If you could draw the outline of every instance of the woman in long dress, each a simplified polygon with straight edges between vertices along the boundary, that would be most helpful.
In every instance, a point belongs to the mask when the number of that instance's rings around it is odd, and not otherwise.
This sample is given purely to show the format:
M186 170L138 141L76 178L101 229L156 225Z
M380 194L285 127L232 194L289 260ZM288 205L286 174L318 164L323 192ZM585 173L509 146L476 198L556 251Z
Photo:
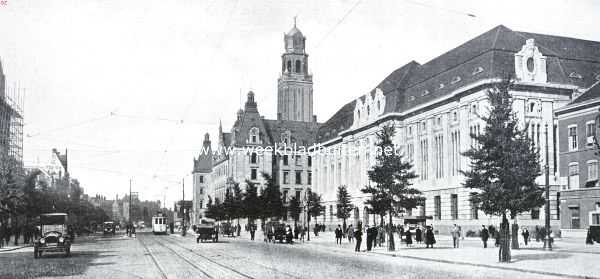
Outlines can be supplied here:
M406 241L405 239L407 247L412 245L412 234L409 228L406 232Z

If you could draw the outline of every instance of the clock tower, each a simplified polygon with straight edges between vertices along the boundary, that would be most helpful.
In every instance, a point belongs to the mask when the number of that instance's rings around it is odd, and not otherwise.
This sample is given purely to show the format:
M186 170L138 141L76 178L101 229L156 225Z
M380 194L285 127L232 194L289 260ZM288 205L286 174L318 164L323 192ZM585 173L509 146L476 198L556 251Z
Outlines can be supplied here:
M282 71L278 80L278 111L277 116L278 120L290 120L295 121L310 122L314 121L313 112L313 87L312 76L308 70L308 55L305 51L306 38L296 26L296 21L294 18L294 25L292 29L284 35L285 52L281 55L282 61Z

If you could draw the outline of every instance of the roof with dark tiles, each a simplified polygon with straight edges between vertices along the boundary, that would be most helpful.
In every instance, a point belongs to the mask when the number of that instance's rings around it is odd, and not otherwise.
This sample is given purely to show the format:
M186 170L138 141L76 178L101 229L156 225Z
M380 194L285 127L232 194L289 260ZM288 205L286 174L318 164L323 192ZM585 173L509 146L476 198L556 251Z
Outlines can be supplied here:
M494 78L504 78L510 74L514 74L514 54L520 51L527 39L535 39L535 44L546 58L548 83L568 84L584 88L590 86L600 79L600 42L557 36L514 31L502 25L496 27L421 65L413 61L395 71L374 88L381 89L386 95L386 107L384 113L397 112L402 112L414 107L440 98L460 88L484 80ZM334 138L342 131L347 129L352 125L355 99L345 105L320 127L317 137L317 142L323 142ZM375 89L369 92L374 95ZM364 99L364 95L359 98Z

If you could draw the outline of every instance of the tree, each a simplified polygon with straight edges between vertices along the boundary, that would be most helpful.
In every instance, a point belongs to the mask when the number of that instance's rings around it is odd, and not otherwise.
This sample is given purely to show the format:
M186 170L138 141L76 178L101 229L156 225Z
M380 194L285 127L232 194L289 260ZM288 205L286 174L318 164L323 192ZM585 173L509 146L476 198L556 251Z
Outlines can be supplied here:
M489 215L502 216L501 235L503 241L500 249L501 261L510 262L510 252L507 214L517 222L515 217L519 214L536 208L544 204L543 189L536 184L535 180L540 174L539 152L528 137L526 130L519 127L518 121L512 109L512 99L509 92L512 84L509 78L488 92L490 107L489 115L481 117L485 124L484 134L471 134L471 137L478 143L462 154L470 159L470 170L461 172L466 178L464 186L479 190L471 196L471 201L479 206L482 211Z
M243 193L242 208L244 212L244 216L248 219L248 223L254 223L254 220L260 218L260 212L261 208L260 205L260 201L258 197L258 189L255 183L248 179L246 179L246 191L247 192Z
M421 199L421 192L415 188L411 188L411 180L418 176L412 171L412 164L405 160L401 156L394 147L393 140L395 133L395 129L393 125L386 125L377 134L378 141L376 144L378 153L376 157L376 164L368 173L369 178L375 185L367 185L362 190L363 193L371 194L366 203L371 207L374 212L378 212L381 216L382 212L388 213L389 218L389 225L391 226L393 216L403 212L408 209L415 208ZM393 233L390 226L388 233L389 240L388 245L388 251L394 251L395 247Z
M222 206L222 210L223 218L229 222L230 222L232 218L235 218L235 211L236 211L234 198L233 193L231 188L227 187L226 189L224 202L223 202Z
M292 197L290 200L287 210L289 212L290 216L294 221L294 227L298 226L297 225L297 223L300 217L300 214L302 210L300 202L296 197Z
M347 188L344 184L338 187L337 196L337 208L336 217L343 219L343 226L344 232L346 229L346 221L350 216L354 206L351 202L351 197L347 190Z
M321 215L323 211L325 208L322 204L321 196L314 192L309 192L308 207L308 211L309 215L308 222L310 225L310 217L312 217L316 218Z
M261 196L263 203L263 208L264 216L268 218L272 218L273 217L278 218L282 217L285 212L285 208L283 203L279 186L274 181L272 177L267 173L263 172L262 175L265 182L265 186Z

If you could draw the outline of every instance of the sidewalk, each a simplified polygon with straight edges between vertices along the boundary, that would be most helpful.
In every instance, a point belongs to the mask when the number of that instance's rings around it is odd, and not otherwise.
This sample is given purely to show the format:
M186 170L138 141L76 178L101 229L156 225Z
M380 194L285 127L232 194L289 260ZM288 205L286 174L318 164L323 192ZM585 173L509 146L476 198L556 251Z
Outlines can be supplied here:
M15 245L4 246L1 248L0 249L0 253L5 252L13 251L16 250L29 247L32 247L32 244L20 244L22 245L14 246Z
M452 239L448 236L436 236L436 244L434 249L426 249L424 244L413 244L411 248L399 243L397 235L395 235L396 251L388 252L385 244L381 247L374 248L370 253L402 258L402 257L420 260L462 265L504 269L547 275L575 278L600 278L600 266L597 261L600 257L600 245L585 245L584 240L572 239L556 240L553 251L543 251L543 242L534 242L527 247L520 245L521 249L511 250L512 258L511 263L498 263L498 248L494 246L493 241L488 241L488 248L484 250L482 243L479 238L466 238L460 242L461 247L456 249L452 247ZM309 244L353 253L355 243L348 243L347 237L340 246L336 244L333 232L325 232L316 237L312 234ZM366 241L363 237L362 251L366 250Z

